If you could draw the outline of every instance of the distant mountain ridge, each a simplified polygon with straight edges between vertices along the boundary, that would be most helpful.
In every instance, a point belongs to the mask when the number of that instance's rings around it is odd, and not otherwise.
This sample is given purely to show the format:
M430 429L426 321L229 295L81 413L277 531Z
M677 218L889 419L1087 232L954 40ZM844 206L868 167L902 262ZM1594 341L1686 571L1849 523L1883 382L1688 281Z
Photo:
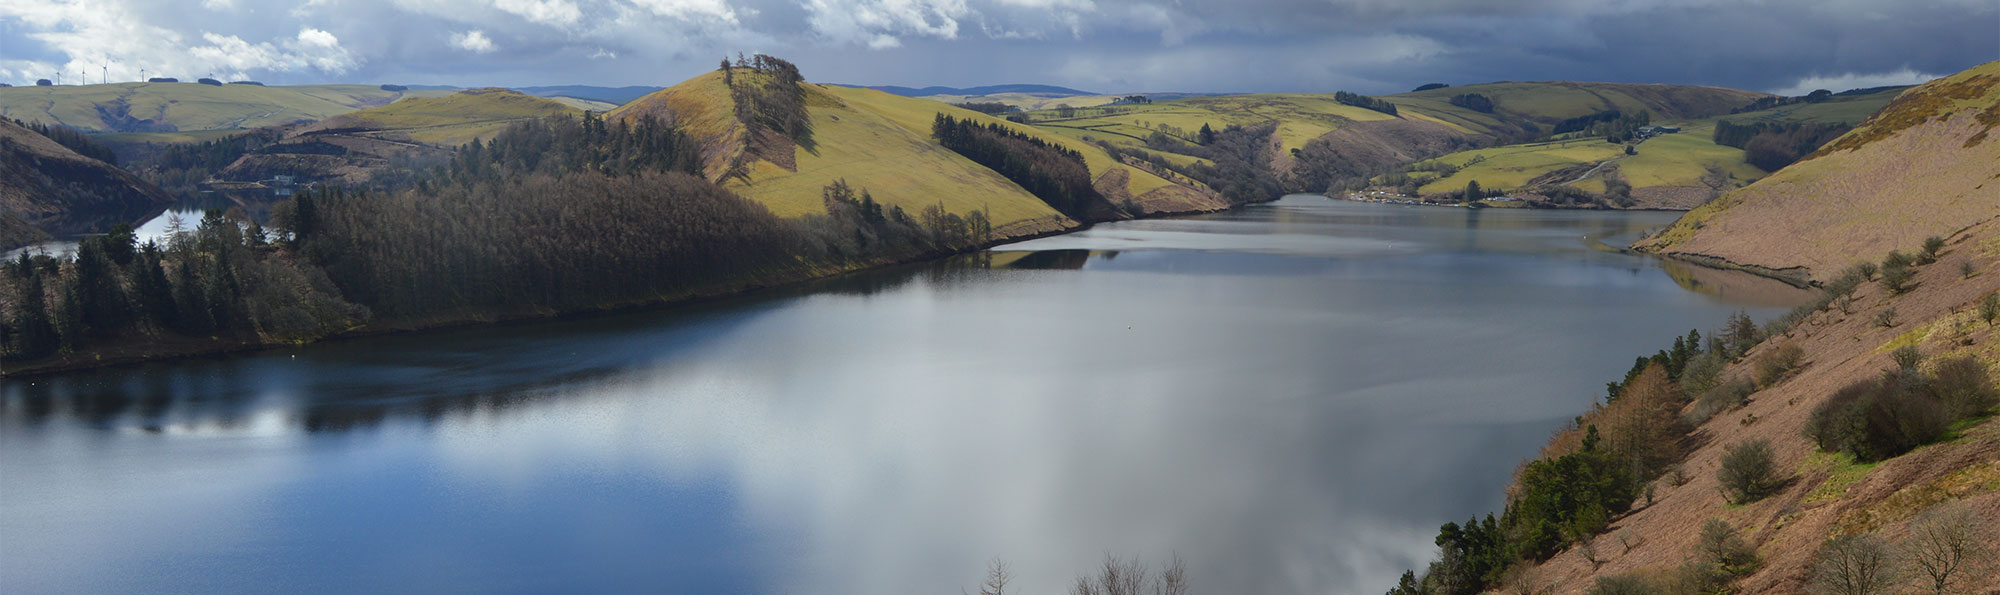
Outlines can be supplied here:
M971 96L1010 93L1057 96L1078 96L1097 95L1098 93L1051 85L1033 84L1003 84L964 88L933 86L918 88L895 86L840 85L844 86L877 90L906 97L924 97L942 95L960 95Z

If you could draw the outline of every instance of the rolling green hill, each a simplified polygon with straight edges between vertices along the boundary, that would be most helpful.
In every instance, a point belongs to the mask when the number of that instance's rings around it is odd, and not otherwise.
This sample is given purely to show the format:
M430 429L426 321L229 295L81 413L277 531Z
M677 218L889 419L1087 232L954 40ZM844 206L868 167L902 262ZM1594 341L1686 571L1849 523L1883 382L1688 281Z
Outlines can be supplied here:
M329 85L269 86L234 84L217 86L192 83L117 83L98 85L37 86L0 88L0 115L24 121L66 125L89 133L118 134L111 142L196 142L215 138L202 132L247 129L318 121L359 110L388 106L404 99L451 97L456 90L419 90L389 91L373 85ZM548 98L575 110L608 111L616 106L610 103L566 97Z
M1905 91L1885 108L1817 152L1761 180L1688 213L1672 227L1638 245L1644 250L1727 263L1796 278L1826 280L1854 261L1877 258L1892 249L1913 250L1926 236L1947 236L1966 227L2000 215L2000 143L1992 129L2000 125L2000 62L1992 62Z
M1315 168L1373 175L1422 159L1434 157L1458 165L1486 156L1484 168L1425 186L1425 193L1462 188L1473 178L1492 185L1511 188L1577 165L1589 166L1620 155L1616 146L1587 147L1577 143L1546 154L1547 144L1452 153L1467 147L1488 146L1543 136L1561 121L1615 109L1627 114L1644 111L1659 118L1692 119L1716 117L1768 95L1747 91L1695 86L1554 82L1516 83L1510 82L1463 86L1380 97L1397 108L1395 115L1342 103L1330 94L1262 94L1176 99L1143 104L1029 112L1024 117L1044 130L1077 139L1108 142L1185 165L1195 158L1147 146L1150 137L1193 144L1201 127L1275 125L1273 167L1295 190L1322 191L1324 183L1304 175ZM1648 196L1684 209L1712 195L1702 178L1708 175L1729 186L1762 173L1740 165L1740 151L1693 140L1707 130L1692 130L1679 137L1655 139L1657 150L1627 164L1629 176L1649 182ZM1494 109L1486 113L1451 103L1453 96L1475 92L1493 101ZM1711 176L1710 166L1721 168L1721 176Z
M581 116L585 110L572 106L577 100L563 101L559 99L536 97L504 89L489 88L465 90L439 97L413 97L379 107L333 116L300 129L293 136L334 133L442 146L456 146L478 138L489 138L515 121L554 116Z
M189 83L118 83L98 85L39 86L0 88L0 115L30 122L61 124L87 132L164 132L254 128L317 120L357 110L387 105L401 98L449 95L451 91L385 91L378 86L351 85L264 86L235 84L218 86Z
M1873 92L1851 95L1837 95L1824 102L1814 103L1800 103L1762 110L1719 116L1713 119L1730 121L1738 123L1762 122L1808 123L1858 125L1890 103L1909 87L1898 87Z
M1713 143L1713 131L1717 121L1745 124L1754 122L1856 125L1888 104L1901 89L1835 97L1825 102L1796 104L1730 115L1719 101L1733 96L1723 93L1676 105L1659 103L1658 98L1684 95L1635 93L1611 96L1595 106L1645 110L1660 115L1659 123L1681 127L1683 132L1649 138L1637 147L1637 155L1625 156L1620 146L1591 139L1522 144L1460 152L1440 157L1436 161L1464 167L1450 176L1427 178L1418 191L1429 195L1464 189L1470 181L1478 181L1482 187L1515 190L1531 183L1565 185L1598 195L1608 191L1607 177L1614 177L1630 185L1635 207L1688 209L1727 191L1758 180L1769 173L1745 163L1743 150ZM1521 113L1509 109L1536 111L1535 121L1587 112L1593 104L1570 88L1557 85L1537 95L1517 83L1446 88L1392 97L1391 101L1424 109L1438 108L1434 98L1459 93L1478 93L1495 98L1495 113ZM1426 103L1403 102L1405 96L1426 96ZM1650 86L1613 85L1612 89Z
M1715 87L1678 85L1581 82L1495 82L1442 88L1387 96L1390 102L1456 121L1469 127L1489 126L1491 121L1512 118L1548 123L1609 110L1617 110L1628 113L1644 110L1663 120L1693 119L1721 115L1767 95L1763 93ZM1449 99L1460 94L1478 94L1492 100L1495 109L1489 114L1452 105Z
M476 139L490 138L517 122L545 117L580 116L586 112L554 99L531 96L504 89L473 89L438 97L411 97L384 106L351 112L287 130L275 142L248 152L215 175L216 181L247 183L287 174L307 181L338 179L362 185L384 166L404 167L439 162L457 147Z
M1007 126L1082 153L1100 191L1115 202L1129 200L1149 211L1205 210L1226 207L1225 201L1190 182L1173 183L1143 168L1121 163L1098 147L929 100L903 97L875 90L808 84L806 102L815 140L812 147L766 144L755 154L744 128L733 115L734 102L720 72L711 72L622 106L607 116L614 120L649 116L673 118L703 145L706 170L711 179L725 179L729 189L768 206L775 214L792 217L824 211L820 189L840 179L867 191L878 201L914 212L936 203L957 214L985 209L999 236L1054 231L1076 224L1018 185L938 144L931 136L932 121L938 113ZM729 175L740 162L742 175Z
M1459 190L1476 181L1484 188L1517 191L1540 185L1568 186L1594 194L1605 194L1614 179L1629 185L1633 208L1689 209L1722 193L1763 177L1767 173L1745 162L1743 150L1713 143L1711 126L1684 125L1682 132L1648 138L1635 147L1636 155L1625 155L1623 144L1609 143L1595 137L1504 146L1452 153L1434 160L1462 168L1446 176L1429 178L1418 188L1422 194L1441 194Z

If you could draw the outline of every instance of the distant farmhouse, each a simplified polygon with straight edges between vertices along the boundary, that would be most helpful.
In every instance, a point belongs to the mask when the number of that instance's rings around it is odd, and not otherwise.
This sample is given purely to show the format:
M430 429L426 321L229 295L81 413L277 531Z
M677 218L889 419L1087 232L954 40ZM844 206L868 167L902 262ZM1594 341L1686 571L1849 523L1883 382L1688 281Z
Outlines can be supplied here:
M1664 126L1649 126L1638 127L1637 132L1641 138L1648 138L1662 134L1681 133L1680 127Z

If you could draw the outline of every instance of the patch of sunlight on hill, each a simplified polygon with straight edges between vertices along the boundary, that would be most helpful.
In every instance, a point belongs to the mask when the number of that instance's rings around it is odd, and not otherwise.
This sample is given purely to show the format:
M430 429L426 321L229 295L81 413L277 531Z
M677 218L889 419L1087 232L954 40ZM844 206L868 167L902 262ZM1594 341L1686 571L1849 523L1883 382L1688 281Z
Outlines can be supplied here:
M62 124L91 132L119 131L123 125L114 116L109 122L100 107L115 115L121 109L134 120L148 120L183 131L251 128L315 120L390 103L405 95L366 85L259 86L255 85L205 85L193 83L118 83L102 85L78 85L0 88L0 114L25 121Z
M1622 145L1604 142L1600 139L1580 139L1576 140L1487 148L1448 154L1435 160L1461 166L1460 170L1449 176L1424 184L1419 191L1425 193L1444 193L1465 188L1468 182L1477 180L1484 188L1517 189L1539 176L1568 167L1608 160L1623 155ZM1479 157L1484 159L1476 163L1470 163Z
M1770 109L1716 117L1709 120L1725 120L1740 124L1755 122L1788 122L1858 125L1879 111L1904 91L1898 89L1855 96L1837 97L1825 102L1793 104Z
M555 100L527 95L503 89L477 89L463 91L439 97L417 97L404 99L383 107L357 111L333 117L314 125L306 130L331 130L391 140L403 140L442 146L456 146L478 138L490 138L519 121L556 116L580 116L585 112Z
M1135 196L1173 185L1169 180L1118 162L1099 147L1075 137L1014 123L934 101L857 88L809 85L808 104L814 126L813 147L794 149L795 170L768 160L753 160L748 167L748 181L733 178L725 184L743 195L764 204L783 217L823 212L822 188L838 179L867 190L879 201L913 212L939 202L956 214L987 208L996 228L1013 223L1049 228L1067 219L1013 182L935 143L930 134L937 113L1004 126L1080 152L1094 177L1121 170L1128 174L1127 191ZM608 116L613 119L670 114L704 145L704 159L710 177L720 178L747 149L741 125L733 117L733 102L720 72L710 72L620 107Z
M1767 173L1744 162L1744 153L1741 149L1714 144L1712 140L1713 128L1689 128L1680 133L1660 135L1645 141L1636 148L1637 154L1618 161L1623 177L1635 188L1662 186L1687 186L1702 185L1701 180L1710 167L1716 167L1729 174L1741 184L1763 178Z
M796 149L797 172L766 161L757 161L750 171L749 183L732 179L727 186L746 197L764 203L778 215L790 217L823 212L822 188L841 178L885 204L899 206L914 214L929 204L943 204L949 211L963 213L985 208L996 227L1028 220L1059 220L1062 215L1006 178L934 143L928 138L931 121L941 104L862 89L815 87L810 92L829 96L833 101L818 101L811 107L816 152Z

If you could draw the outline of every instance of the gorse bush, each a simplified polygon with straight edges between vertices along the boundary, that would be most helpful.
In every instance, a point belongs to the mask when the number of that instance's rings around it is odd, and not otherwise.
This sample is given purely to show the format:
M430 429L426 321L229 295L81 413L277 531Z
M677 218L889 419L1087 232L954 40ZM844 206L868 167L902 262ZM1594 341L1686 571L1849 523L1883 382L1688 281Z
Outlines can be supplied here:
M1991 407L1992 389L1982 366L1970 361L1970 365L1950 363L1951 377L1943 381L1912 370L1896 369L1877 377L1853 383L1839 390L1812 412L1804 432L1824 451L1849 453L1859 460L1872 461L1886 459L1935 440L1944 434L1959 407L1972 408L1981 403ZM1944 398L1949 393L1962 406L1948 405Z
M1687 414L1686 421L1689 425L1698 425L1705 422L1716 414L1732 409L1745 403L1748 395L1754 392L1755 388L1751 381L1740 379L1718 385L1701 394Z
M1773 452L1767 440L1752 440L1729 446L1725 450L1717 476L1731 500L1739 504L1755 501L1767 495L1777 487L1776 466Z
M2000 391L1990 377L1988 368L1975 358L1969 356L1942 360L1936 364L1927 388L1939 401L1950 418L1959 419L1986 415L2000 400Z
M1786 342L1771 348L1759 355L1756 362L1756 384L1761 387L1770 387L1784 378L1799 366L1803 358L1804 350L1794 343Z
M1942 249L1947 245L1943 238L1936 236L1932 236L1925 239L1920 251L1914 263L1921 265L1925 265L1930 264L1936 261Z
M1912 283L1916 272L1913 267L1915 263L1915 259L1898 251L1892 251L1885 258L1880 269L1880 283L1887 291L1893 295L1905 293L1913 288Z
M1733 577L1745 576L1755 571L1761 562L1754 547L1744 540L1735 528L1720 519L1711 518L1704 522L1697 544L1698 561L1712 565L1723 573Z
M1915 371L1921 364L1925 355L1915 347L1906 345L1893 350L1890 354L1892 361L1896 363L1899 369L1907 373Z

